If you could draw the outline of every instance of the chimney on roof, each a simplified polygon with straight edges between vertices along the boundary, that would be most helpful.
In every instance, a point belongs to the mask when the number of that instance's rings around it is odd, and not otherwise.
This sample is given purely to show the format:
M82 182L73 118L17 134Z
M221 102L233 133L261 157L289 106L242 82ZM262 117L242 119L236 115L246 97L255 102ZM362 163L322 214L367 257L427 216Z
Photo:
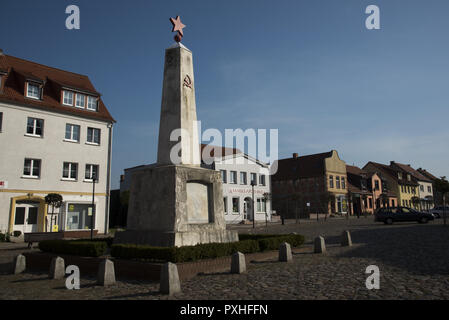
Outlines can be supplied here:
M124 175L120 175L120 182L123 182L125 180L125 176Z
M298 157L298 153L293 153L293 159L297 159Z

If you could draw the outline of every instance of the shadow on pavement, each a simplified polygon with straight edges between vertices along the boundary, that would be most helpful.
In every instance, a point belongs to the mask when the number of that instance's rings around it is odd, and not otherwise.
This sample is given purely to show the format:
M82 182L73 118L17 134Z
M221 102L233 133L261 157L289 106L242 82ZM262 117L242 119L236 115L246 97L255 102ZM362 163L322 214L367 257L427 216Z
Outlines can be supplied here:
M362 230L355 230L351 231L351 237L354 244L365 244L352 249L338 255L338 257L354 258L365 258L384 263L399 268L403 269L411 273L426 275L449 275L449 228L442 225L435 225L431 224L425 225L404 224L387 227ZM341 237L334 236L325 239L327 244L339 243Z

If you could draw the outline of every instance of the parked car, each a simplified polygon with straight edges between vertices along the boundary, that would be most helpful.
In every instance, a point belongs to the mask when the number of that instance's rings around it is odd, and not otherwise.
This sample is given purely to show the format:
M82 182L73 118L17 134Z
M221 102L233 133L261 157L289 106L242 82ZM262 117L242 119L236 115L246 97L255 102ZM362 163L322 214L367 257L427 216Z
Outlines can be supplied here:
M445 210L447 218L448 216L449 218L449 207L446 206L445 208L442 206L438 206L428 211L431 213L437 218L439 218L443 217L443 209Z
M416 221L420 223L426 223L429 221L434 220L433 214L425 212L421 212L411 208L405 207L396 207L392 208L381 208L375 212L375 222L383 222L386 224L391 224L395 222Z

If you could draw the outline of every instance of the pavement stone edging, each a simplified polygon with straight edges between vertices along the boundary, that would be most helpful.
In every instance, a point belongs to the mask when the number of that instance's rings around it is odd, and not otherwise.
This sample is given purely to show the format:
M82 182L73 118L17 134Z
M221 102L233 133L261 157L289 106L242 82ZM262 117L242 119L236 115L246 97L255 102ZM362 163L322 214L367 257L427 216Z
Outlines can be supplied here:
M22 254L26 257L27 265L27 271L44 271L48 272L52 259L58 256L64 259L66 265L75 265L79 267L81 276L86 275L97 276L100 264L106 258L114 262L115 275L117 280L128 279L155 281L160 281L160 273L163 263L153 263L134 260L117 259L105 256L101 257L86 257L65 255L40 252L25 252ZM231 260L230 256L213 259L206 259L193 262L176 263L179 273L179 277L181 281L190 279L199 274L230 271ZM278 260L279 251L268 251L249 254L245 254L245 259L247 267L253 261L260 261L273 259ZM297 248L292 248L292 253L308 252L312 249L308 246L303 245Z

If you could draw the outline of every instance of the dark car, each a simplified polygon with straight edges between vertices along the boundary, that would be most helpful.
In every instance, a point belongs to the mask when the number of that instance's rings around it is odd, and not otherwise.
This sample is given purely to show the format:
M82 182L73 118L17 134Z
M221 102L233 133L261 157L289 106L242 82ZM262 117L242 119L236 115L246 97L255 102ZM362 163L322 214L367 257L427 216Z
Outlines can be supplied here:
M420 223L426 223L429 221L434 220L434 216L432 214L418 211L414 209L405 207L397 207L393 208L382 208L378 210L375 214L375 222L383 222L386 224L391 224L395 222L416 221Z

